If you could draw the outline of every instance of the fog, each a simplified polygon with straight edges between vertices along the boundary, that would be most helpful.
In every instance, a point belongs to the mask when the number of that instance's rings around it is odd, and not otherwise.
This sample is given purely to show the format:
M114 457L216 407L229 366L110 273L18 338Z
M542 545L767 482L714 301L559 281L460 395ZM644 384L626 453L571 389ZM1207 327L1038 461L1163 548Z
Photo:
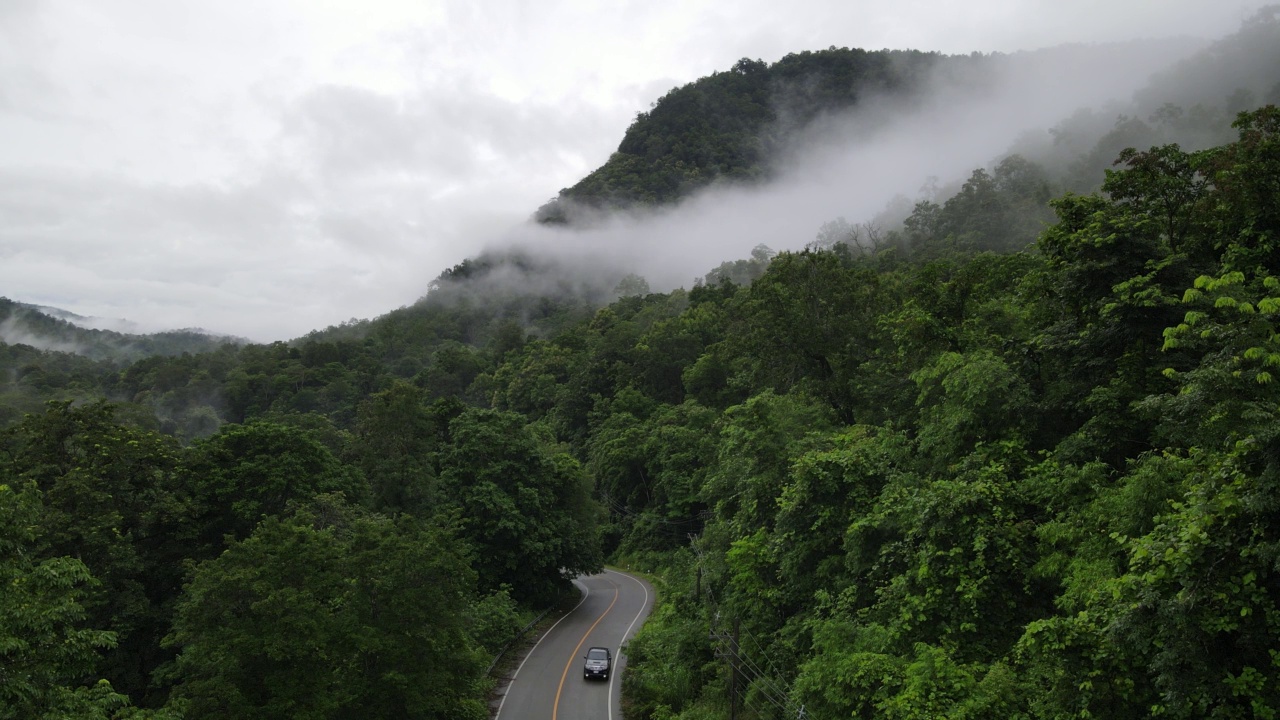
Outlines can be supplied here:
M1185 40L1081 46L993 57L957 79L955 67L942 66L920 97L910 99L866 97L851 111L826 117L798 136L778 161L772 181L759 186L709 187L671 209L597 217L580 230L524 224L489 244L495 250L519 249L581 267L588 257L604 270L637 272L657 291L689 286L722 262L748 257L752 248L763 244L776 251L801 249L813 241L821 225L840 216L852 222L884 222L885 210L896 203L909 209L916 200L942 201L948 187L955 188L977 168L989 167L1008 154L1015 143L1051 145L1050 129L1082 107L1113 113L1132 110L1132 98L1158 72L1202 49L1203 44Z
M0 322L0 342L12 345L27 345L43 351L56 352L77 353L84 349L76 343L49 338L29 331L18 318L11 316Z

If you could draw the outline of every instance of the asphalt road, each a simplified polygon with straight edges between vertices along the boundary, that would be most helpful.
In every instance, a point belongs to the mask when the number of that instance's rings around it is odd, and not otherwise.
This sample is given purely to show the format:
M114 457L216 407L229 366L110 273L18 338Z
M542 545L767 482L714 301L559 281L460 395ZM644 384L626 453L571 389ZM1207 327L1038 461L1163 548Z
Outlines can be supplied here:
M638 630L652 608L654 592L647 582L628 574L607 570L600 574L579 578L573 582L584 592L581 602L553 626L526 655L508 684L497 711L496 720L622 720L619 706L621 675L625 670L625 658L621 651L621 645ZM613 655L613 667L608 681L583 680L583 666L586 649L593 646L608 647Z

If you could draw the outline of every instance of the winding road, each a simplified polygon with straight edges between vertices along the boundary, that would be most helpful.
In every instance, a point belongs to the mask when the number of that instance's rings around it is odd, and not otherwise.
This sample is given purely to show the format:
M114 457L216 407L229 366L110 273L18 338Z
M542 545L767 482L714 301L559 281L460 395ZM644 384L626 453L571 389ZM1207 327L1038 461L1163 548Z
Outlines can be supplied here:
M621 651L622 644L634 634L652 609L655 593L646 581L625 573L607 570L600 574L579 578L573 582L582 590L582 598L576 607L553 625L523 659L508 683L497 710L495 720L621 720L620 703L621 674L625 669L625 659ZM613 654L613 667L607 682L583 680L583 665L586 649L593 646L608 647Z

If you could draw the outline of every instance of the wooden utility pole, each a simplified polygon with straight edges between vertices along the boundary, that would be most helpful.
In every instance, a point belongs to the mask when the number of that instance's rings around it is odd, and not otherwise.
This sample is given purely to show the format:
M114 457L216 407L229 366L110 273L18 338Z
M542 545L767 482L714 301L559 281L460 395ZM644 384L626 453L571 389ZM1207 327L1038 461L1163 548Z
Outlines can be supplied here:
M739 621L735 619L733 623L732 634L724 633L713 629L709 638L716 643L716 657L725 659L729 662L730 674L727 690L730 703L730 720L738 720L739 697L738 693L739 683L738 655L739 649Z
M737 660L739 651L739 637L740 621L736 617L733 624L733 633L730 644L730 651L729 658L731 670L730 677L730 698L731 704L730 720L737 720L739 683L738 664Z

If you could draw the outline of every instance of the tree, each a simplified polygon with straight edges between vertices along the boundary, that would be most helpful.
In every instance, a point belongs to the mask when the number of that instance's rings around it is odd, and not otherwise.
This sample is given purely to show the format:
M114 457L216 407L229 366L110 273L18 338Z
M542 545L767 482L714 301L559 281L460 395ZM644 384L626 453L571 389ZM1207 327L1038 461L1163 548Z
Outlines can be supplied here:
M0 589L0 705L0 720L53 720L57 718L107 718L115 710L127 705L127 698L114 692L109 683L86 684L100 660L99 651L116 645L116 633L84 627L86 591L96 585L85 564L71 557L37 559L39 517L42 511L39 490L29 483L24 487L7 484L7 473L0 471Z
M837 593L852 580L848 573L860 571L858 561L845 558L845 545L851 524L871 507L885 485L895 476L910 472L912 446L901 432L870 426L852 426L826 435L817 440L816 446L794 460L787 483L779 497L773 543L779 550L779 573L783 580L783 591L795 602L809 601L817 592Z
M324 496L287 518L268 517L248 536L198 568L178 607L174 630L167 642L180 651L175 667L175 706L196 717L253 718L362 718L479 719L486 716L481 680L483 663L464 627L475 579L462 546L447 528L365 514L334 496Z
M642 297L650 294L650 287L647 281L643 277L633 273L625 276L617 285L614 290L615 294L620 297L640 296Z
M831 426L832 418L827 408L802 394L782 395L764 391L725 412L719 430L719 444L715 466L702 490L702 500L715 508L716 515L730 525L736 538L752 534L756 529L771 525L790 465L806 448L806 443Z
M200 521L200 541L208 557L222 547L224 535L246 538L263 517L281 514L290 501L307 499L321 493L340 492L353 502L364 502L369 494L362 478L304 430L275 423L256 421L241 425L231 424L224 426L219 433L191 446L186 464L192 483L191 490L202 513Z
M970 353L944 352L931 363L912 375L920 390L918 401L921 411L918 440L921 452L935 456L945 465L973 451L977 444L1022 439L1021 429L1030 407L1031 397L1027 386L999 355L986 349Z
M736 299L732 312L738 318L729 337L736 354L750 358L753 386L785 393L796 387L826 401L845 422L851 421L853 410L849 392L854 373L869 353L871 332L881 299L878 295L880 278L866 266L846 267L839 253L806 251L799 253L782 253L773 259L764 275Z
M419 515L429 513L438 501L435 474L432 460L443 433L442 423L437 423L425 403L427 393L404 381L397 381L387 389L373 395L359 405L355 435L358 441L351 450L370 485L375 508L386 513L407 512Z
M0 435L11 476L33 484L41 493L43 509L38 518L35 549L41 559L76 558L98 582L82 587L86 627L112 630L117 643L104 651L105 663L99 670L119 691L148 706L163 699L149 697L151 672L167 657L158 644L167 627L166 603L179 592L190 507L180 487L178 449L172 439L115 422L113 405L101 402L74 407L69 403L52 403L42 415L34 415Z
M1239 133L1239 140L1211 154L1203 166L1212 178L1214 199L1210 221L1211 235L1217 242L1228 270L1251 272L1261 270L1280 277L1280 203L1275 202L1280 191L1276 177L1280 174L1280 106L1269 105L1250 113L1241 113L1233 125Z
M454 341L445 341L431 354L429 366L418 374L418 378L431 398L454 397L462 399L469 399L468 390L475 379L483 372L492 368L488 360L470 346Z
M599 570L602 560L597 527L599 509L590 498L590 487L579 463L568 455L547 450L525 426L523 418L513 413L472 409L461 414L449 424L449 444L442 449L440 480L445 495L459 511L461 536L473 545L480 586L484 592L493 592L508 584L514 597L522 602L543 603L553 600L565 588L569 577Z

